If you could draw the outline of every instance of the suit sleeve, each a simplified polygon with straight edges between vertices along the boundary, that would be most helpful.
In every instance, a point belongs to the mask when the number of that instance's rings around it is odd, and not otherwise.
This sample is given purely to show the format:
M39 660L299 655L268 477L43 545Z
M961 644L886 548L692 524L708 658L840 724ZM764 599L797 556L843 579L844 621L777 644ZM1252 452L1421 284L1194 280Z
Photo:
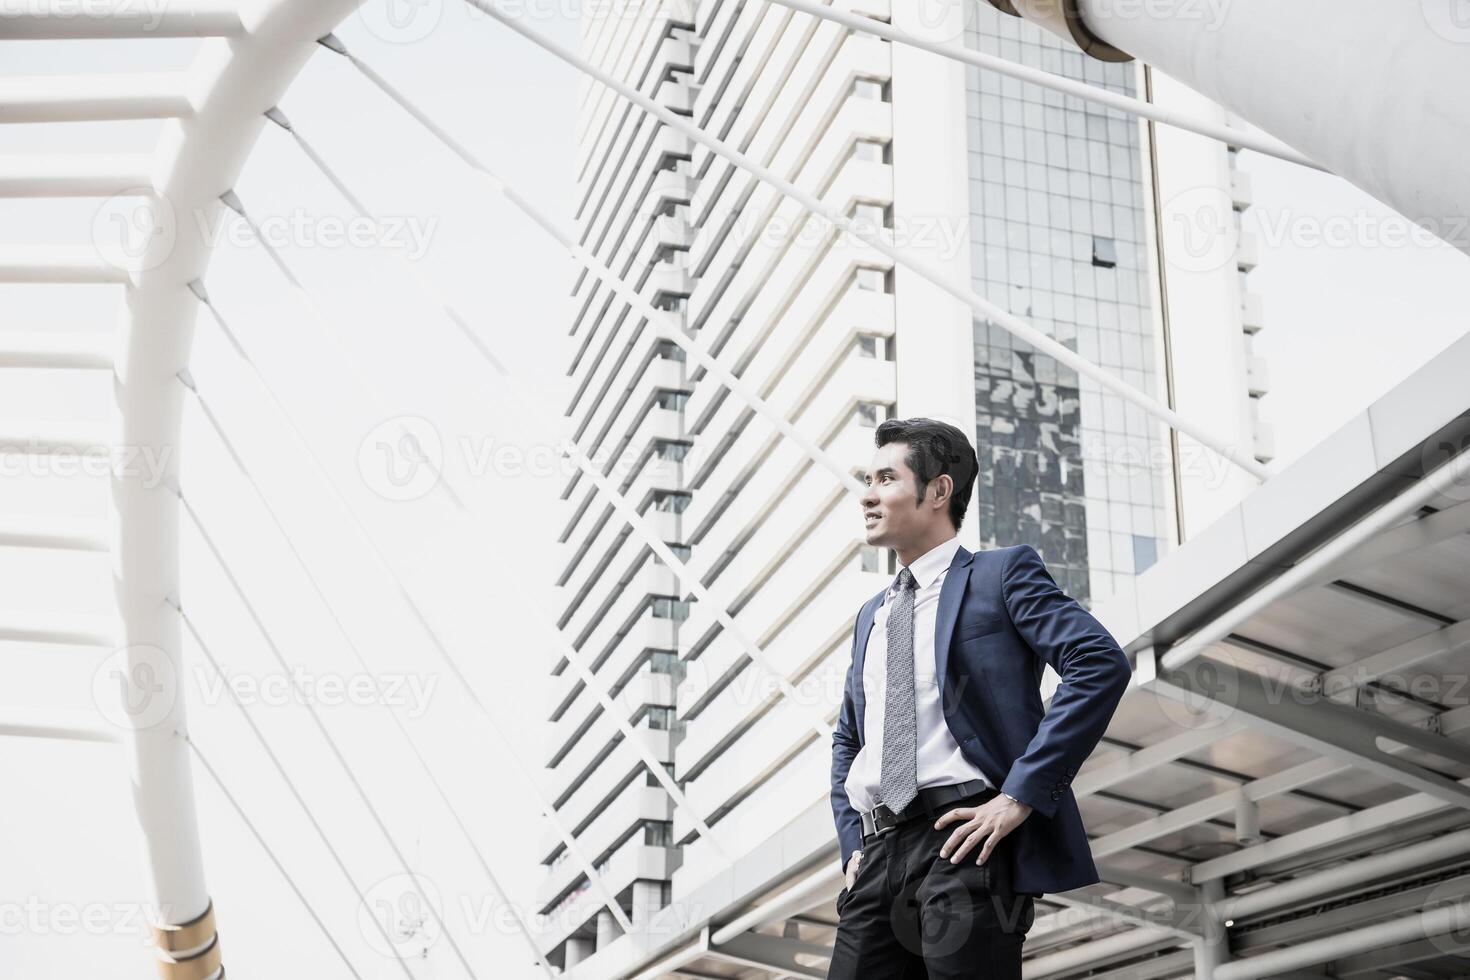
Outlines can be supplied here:
M1032 650L1058 673L1061 681L1034 736L1008 773L1002 791L1026 803L1047 818L1053 817L1067 786L1103 736L1117 706L1131 681L1131 665L1116 641L1093 615L1059 588L1032 546L1020 545L1011 555L1002 573L1002 595L1013 625Z
M840 848L840 868L845 871L850 855L860 848L862 843L861 816L851 804L844 786L851 766L861 747L858 736L855 702L855 674L856 658L852 657L849 664L842 701L832 735L831 800ZM855 651L857 626L855 622L853 646Z

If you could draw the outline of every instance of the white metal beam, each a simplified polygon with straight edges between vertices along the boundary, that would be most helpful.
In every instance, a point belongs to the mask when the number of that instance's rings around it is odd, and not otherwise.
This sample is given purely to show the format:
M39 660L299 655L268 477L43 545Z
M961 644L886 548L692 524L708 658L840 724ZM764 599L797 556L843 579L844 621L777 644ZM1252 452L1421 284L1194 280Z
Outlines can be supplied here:
M1324 584L1332 580L1347 578L1360 571L1374 567L1384 562L1418 550L1431 547L1447 539L1470 531L1470 501L1458 503L1423 517L1417 517L1382 532L1336 562L1331 563L1306 583L1306 587Z
M218 0L170 0L166 3L137 3L126 0L79 2L63 0L34 0L26 4L0 6L0 40L139 39L193 37L235 37L245 32L235 4Z
M106 743L120 742L120 730L102 721L97 715L82 711L72 711L53 709L43 710L8 707L0 710L0 736L13 737L26 737Z
M0 368L111 369L113 360L110 348L112 337L106 334L88 334L30 331L26 332L0 332Z
M141 193L151 189L151 157L145 154L20 154L0 156L0 198L63 197L109 197L131 192Z
M38 517L8 515L0 517L0 547L48 549L93 552L106 552L108 548L108 531L105 525L49 521Z
M60 453L84 453L105 452L110 444L103 430L97 427L79 423L34 422L0 428L0 453L13 453L29 455L50 455Z
M0 78L0 124L105 121L172 118L187 116L193 111L185 86L187 76L181 72L40 76L19 76Z
M1072 789L1078 799L1103 791L1116 784L1158 768L1240 732L1247 726L1243 719L1230 719L1218 725L1189 729L1127 754L1123 759L1090 770L1074 779Z
M74 614L52 614L27 611L0 611L0 641L26 643L90 646L109 648L116 645L116 623L109 618Z
M94 247L86 246L7 246L0 246L0 283L67 284L120 284L129 280L126 270L107 262Z
M1463 620L1354 662L1320 674L1318 689L1335 700L1351 703L1357 688L1409 669L1426 660L1462 650L1470 645L1470 620ZM1389 685L1395 689L1405 685Z

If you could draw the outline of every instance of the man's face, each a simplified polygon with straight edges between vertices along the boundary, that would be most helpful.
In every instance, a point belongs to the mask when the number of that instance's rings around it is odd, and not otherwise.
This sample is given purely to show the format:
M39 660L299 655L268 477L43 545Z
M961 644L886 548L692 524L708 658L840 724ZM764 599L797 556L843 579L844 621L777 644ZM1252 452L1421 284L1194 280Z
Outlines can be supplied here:
M916 506L917 479L904 460L909 446L901 442L891 442L876 449L865 480L867 488L861 499L867 544L898 549L910 543L923 540L935 519L943 519L941 512L932 506L940 480L932 481L926 492L924 506Z

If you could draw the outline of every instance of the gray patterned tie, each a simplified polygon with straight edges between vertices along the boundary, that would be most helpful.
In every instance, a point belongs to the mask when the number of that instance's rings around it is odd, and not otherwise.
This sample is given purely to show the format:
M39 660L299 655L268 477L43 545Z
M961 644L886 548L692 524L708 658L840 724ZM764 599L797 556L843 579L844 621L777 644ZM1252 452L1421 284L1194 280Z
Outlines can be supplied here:
M898 577L899 592L893 600L887 623L886 681L880 787L881 801L894 813L902 811L917 795L917 733L913 636L913 616L916 582L909 568L903 568Z

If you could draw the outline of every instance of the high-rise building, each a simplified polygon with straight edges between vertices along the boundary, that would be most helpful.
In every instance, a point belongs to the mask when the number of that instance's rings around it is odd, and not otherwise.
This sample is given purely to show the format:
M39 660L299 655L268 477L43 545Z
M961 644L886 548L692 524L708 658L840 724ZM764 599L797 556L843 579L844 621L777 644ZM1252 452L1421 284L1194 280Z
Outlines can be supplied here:
M559 589L562 628L613 693L619 711L671 772L715 838L706 840L646 770L639 753L564 662L553 671L547 758L559 814L634 926L628 938L554 833L542 840L541 941L553 963L590 978L635 975L684 934L671 923L733 914L767 890L836 861L828 793L831 742L822 735L840 703L857 606L892 580L893 554L865 546L857 510L838 481L585 272L575 279L567 428L717 600L700 603L582 477L567 480ZM601 9L585 17L582 56L1016 315L1165 402L1200 375L1227 398L1211 426L1259 451L1247 340L1260 321L1238 273L1250 264L1234 241L1224 261L1190 256L1169 209L1223 205L1222 222L1249 202L1227 149L1194 136L1180 140L1179 166L1138 120L773 5L714 0ZM940 416L975 434L982 474L961 537L969 548L1033 543L1063 588L1084 602L1099 602L1188 532L1194 488L1184 466L1189 446L1125 400L1045 358L911 270L815 220L766 184L591 82L579 110L577 234L588 249L706 345L787 419L860 474L872 455L874 427L888 416ZM1149 84L1139 65L1093 63L1043 32L981 4L950 5L931 23L912 5L856 0L838 5L924 36L963 44L1134 95ZM747 641L796 689L792 697L751 656ZM1211 492L1232 492L1233 476L1198 481ZM1192 317L1185 344L1174 314ZM720 624L728 611L743 638Z

